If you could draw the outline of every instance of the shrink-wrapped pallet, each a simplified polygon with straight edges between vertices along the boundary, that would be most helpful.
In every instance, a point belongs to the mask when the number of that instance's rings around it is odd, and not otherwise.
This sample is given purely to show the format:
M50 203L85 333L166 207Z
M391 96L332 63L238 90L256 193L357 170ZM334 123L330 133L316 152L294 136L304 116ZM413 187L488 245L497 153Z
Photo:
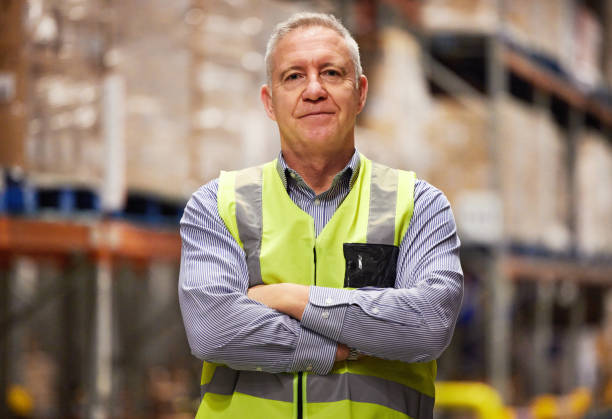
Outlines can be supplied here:
M600 56L603 50L602 39L602 26L594 11L571 0L514 0L501 3L500 8L495 0L432 0L423 3L421 16L424 28L436 32L447 32L496 34L500 33L512 43L525 50L537 54L550 65L570 74L587 88L592 88L600 81L602 65L600 61Z
M514 0L509 2L504 2L501 14L503 18L503 31L510 40L524 48L542 54L559 63L564 63L570 58L573 47L573 38L572 40L574 8L572 0L543 0L535 2L527 0Z
M191 47L194 52L191 87L193 102L191 113L192 133L190 148L192 159L192 188L218 176L220 170L229 170L262 163L275 157L280 149L276 125L267 117L259 97L260 87L267 81L264 57L267 40L276 24L298 11L308 10L308 5L268 0L228 2L217 0L203 2L200 8L195 1L194 6L188 13L194 29L191 39Z
M17 46L0 46L0 128L0 167L24 167L24 141L27 111L26 104L26 65L23 51Z
M568 182L566 167L566 148L563 133L553 120L548 111L507 98L501 102L499 111L500 169L505 229L510 241L530 245L541 245L554 250L563 250L567 248L569 241L567 212L568 204L567 188Z
M80 185L94 188L99 186L102 180L104 163L103 144L100 137L101 89L101 79L95 74L85 74L80 77L52 73L32 80L31 103L31 117L28 124L28 136L26 144L27 170L31 180L44 186L61 185Z
M602 59L603 36L604 36L602 23L596 13L582 4L576 8L573 23L573 37L574 43L568 65L572 75L581 85L585 90L592 90L601 84L602 80Z
M143 3L130 0L117 4L113 12L118 35L110 57L115 73L125 81L125 138L125 166L115 170L125 170L125 186L126 190L173 198L182 198L187 192L183 190L188 179L189 167L188 148L189 132L190 92L189 88L190 54L187 42L187 26L183 20L184 15L189 6L188 0L175 1L170 4L157 1Z
M23 142L26 119L26 84L27 70L25 56L25 52L22 47L24 40L24 26L22 17L25 9L23 2L7 2L0 13L0 146L0 167L24 167L24 151Z
M427 29L445 31L477 31L491 33L497 29L497 12L495 8L496 0L430 0L423 3L421 17L424 25Z
M612 147L610 141L594 130L587 130L581 133L578 143L576 161L576 196L572 198L576 201L577 213L577 233L579 250L588 255L603 254L612 255Z
M419 45L412 35L398 28L389 27L382 30L380 36L381 57L368 75L370 89L368 95L368 99L356 138L358 149L371 158L389 166L416 171L419 176L428 168L432 161L429 155L423 130L423 122L428 114L430 105L430 100L422 65Z
M431 163L427 171L423 174L427 180L443 191L452 203L456 202L462 194L468 191L486 190L489 186L489 177L492 170L489 151L487 117L488 113L483 102L476 99L467 99L464 103L448 98L434 99L426 127L426 144L430 149L426 154L431 158Z
M562 133L547 112L507 97L500 101L496 126L491 129L489 109L482 100L464 98L460 101L447 98L435 99L426 129L428 151L424 154L433 158L429 169L423 173L423 177L445 192L452 204L464 204L467 198L493 192L498 195L502 205L504 236L510 242L561 250L567 247L569 238L567 226L567 174L565 170L566 152ZM495 179L496 175L499 189L495 189Z
M44 186L61 187L75 185L95 189L103 182L104 153L100 130L104 54L108 47L111 29L105 14L108 9L102 1L73 2L32 0L28 9L26 24L29 42L21 47L28 52L29 64L26 101L28 120L24 144L24 166L31 182Z

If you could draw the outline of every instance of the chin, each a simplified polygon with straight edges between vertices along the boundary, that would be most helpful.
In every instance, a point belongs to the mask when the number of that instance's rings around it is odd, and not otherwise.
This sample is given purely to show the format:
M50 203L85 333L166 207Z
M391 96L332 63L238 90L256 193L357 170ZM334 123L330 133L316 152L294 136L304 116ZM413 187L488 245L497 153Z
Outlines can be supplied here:
M333 130L323 127L319 127L306 131L304 137L314 142L328 143L329 141L333 141L333 139L337 138L338 134Z

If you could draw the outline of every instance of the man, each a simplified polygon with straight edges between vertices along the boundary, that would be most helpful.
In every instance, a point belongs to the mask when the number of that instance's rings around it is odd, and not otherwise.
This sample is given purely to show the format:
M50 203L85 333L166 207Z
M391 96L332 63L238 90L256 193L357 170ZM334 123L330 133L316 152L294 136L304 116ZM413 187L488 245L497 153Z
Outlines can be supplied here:
M201 378L202 398L197 417L214 418L432 418L436 361L450 341L461 302L463 277L458 257L459 243L450 207L443 193L408 172L391 169L369 161L354 149L354 121L366 102L368 83L361 71L357 44L343 26L331 15L301 13L278 25L269 42L266 55L268 82L260 90L266 112L279 126L282 153L272 163L235 172L222 172L219 178L200 188L187 204L181 224L183 246L179 290L182 313L192 353L205 361Z

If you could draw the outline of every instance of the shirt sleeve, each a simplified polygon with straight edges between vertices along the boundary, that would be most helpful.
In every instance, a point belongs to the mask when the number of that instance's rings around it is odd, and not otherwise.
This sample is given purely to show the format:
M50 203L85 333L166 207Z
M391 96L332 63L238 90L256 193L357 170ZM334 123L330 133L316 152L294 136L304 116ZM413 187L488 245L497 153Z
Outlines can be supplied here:
M463 294L463 275L459 258L460 243L450 205L443 193L420 179L415 186L415 204L411 223L400 245L395 288L364 288L353 290L311 287L309 300L302 318L302 325L371 356L408 362L423 362L438 358L451 341Z
M304 327L296 320L247 297L248 283L248 271L244 252L229 232L218 214L217 199L218 182L214 180L194 193L186 206L180 225L182 246L178 293L184 325L191 350L196 357L212 362L222 363L235 369L264 371L273 373L282 372L311 371L325 375L332 368L338 343Z

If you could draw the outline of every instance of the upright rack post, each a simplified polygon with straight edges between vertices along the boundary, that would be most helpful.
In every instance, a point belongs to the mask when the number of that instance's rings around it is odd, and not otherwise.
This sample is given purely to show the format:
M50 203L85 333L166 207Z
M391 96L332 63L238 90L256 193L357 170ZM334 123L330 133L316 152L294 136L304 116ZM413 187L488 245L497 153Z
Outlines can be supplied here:
M110 255L105 253L98 255L97 262L96 283L95 328L94 351L95 357L94 361L95 369L93 404L92 408L91 417L98 419L102 419L111 417L110 404L112 385L112 307L112 267Z
M506 249L504 238L500 242L494 243L491 247L491 254L488 272L490 291L488 325L488 380L506 400L508 396L508 381L510 366L509 338L511 325L509 317L509 307L511 295L510 284L503 269L503 260ZM498 170L501 165L501 157L498 131L498 127L501 122L500 108L506 88L506 75L503 58L504 46L498 33L493 33L487 40L487 89L491 103L488 128L490 161L493 162L488 185L493 192L501 193L501 180ZM502 30L503 20L501 14L503 0L496 0L497 24L498 31Z

